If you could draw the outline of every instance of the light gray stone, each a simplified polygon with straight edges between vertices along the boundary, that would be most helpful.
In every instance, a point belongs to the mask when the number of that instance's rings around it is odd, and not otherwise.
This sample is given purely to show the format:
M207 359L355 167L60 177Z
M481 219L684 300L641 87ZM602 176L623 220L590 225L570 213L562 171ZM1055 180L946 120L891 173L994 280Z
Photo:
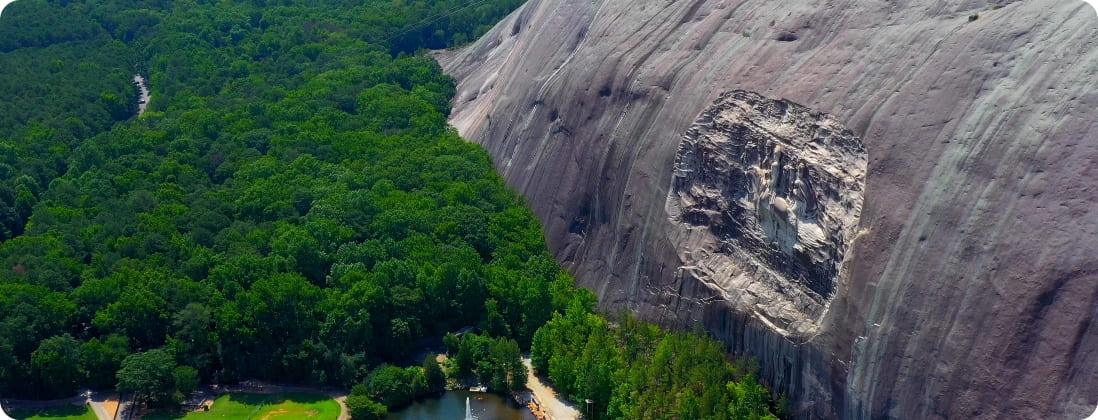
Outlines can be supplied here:
M855 237L862 206L867 160L861 140L833 118L788 101L770 100L750 92L734 91L721 96L687 131L676 154L671 185L665 209L674 226L668 235L678 252L684 274L716 291L739 312L752 314L773 331L795 341L805 342L818 332L818 324L834 294L836 281Z
M1098 232L1098 16L1082 1L732 0L532 0L472 46L439 54L440 63L460 81L451 121L466 138L484 145L509 184L523 193L545 226L552 252L609 308L622 307L665 325L688 327L699 323L727 342L732 352L759 358L765 383L789 395L795 414L803 418L1082 418L1094 411L1098 394ZM862 140L867 157L862 209L843 261L829 297L821 295L819 315L790 293L787 304L758 304L778 289L744 267L713 257L713 235L683 235L684 225L668 204L684 134L722 93L738 89L790 101L830 115ZM800 208L793 195L770 201L772 217L783 218ZM705 281L735 275L749 276L736 284Z

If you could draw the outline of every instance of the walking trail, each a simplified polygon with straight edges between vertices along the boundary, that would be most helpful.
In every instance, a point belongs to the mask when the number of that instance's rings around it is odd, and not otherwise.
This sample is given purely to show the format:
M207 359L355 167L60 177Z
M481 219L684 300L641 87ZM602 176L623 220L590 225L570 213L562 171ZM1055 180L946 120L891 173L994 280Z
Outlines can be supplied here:
M522 359L528 371L527 388L531 390L534 396L539 403L542 411L549 420L567 420L578 419L580 416L580 412L570 404L559 397L553 389L543 383L539 377L535 374L530 360L527 356Z

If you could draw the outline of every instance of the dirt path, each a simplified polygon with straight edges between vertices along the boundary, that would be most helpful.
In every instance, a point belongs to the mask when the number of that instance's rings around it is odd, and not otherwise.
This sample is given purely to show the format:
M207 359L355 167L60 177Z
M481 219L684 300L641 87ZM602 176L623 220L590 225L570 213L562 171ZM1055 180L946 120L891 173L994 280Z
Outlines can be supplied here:
M533 369L529 358L524 356L523 361L528 370L527 388L531 390L535 398L540 404L541 410L545 413L549 420L568 420L580 418L580 412L569 403L558 396L554 390L543 383L540 378L533 373Z
M346 395L342 395L334 398L339 404L341 408L341 412L337 420L350 420L349 410L346 405L346 401L347 397Z

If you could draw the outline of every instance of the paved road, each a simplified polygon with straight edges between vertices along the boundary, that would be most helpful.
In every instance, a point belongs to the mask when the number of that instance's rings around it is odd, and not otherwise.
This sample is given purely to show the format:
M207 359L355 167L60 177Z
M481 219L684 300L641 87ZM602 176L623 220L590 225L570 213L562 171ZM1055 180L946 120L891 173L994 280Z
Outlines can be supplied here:
M138 106L138 116L144 114L147 108L149 100L151 99L150 92L147 86L146 79L139 74L134 75L133 81L139 90L139 94L137 106Z
M527 388L530 389L539 403L542 410L550 420L572 420L580 417L580 412L569 403L558 396L554 390L546 385L535 375L529 358L524 356L523 361L528 370Z
M103 404L102 401L98 402L93 400L90 404L92 409L99 420L114 420L114 414L109 412Z
M53 400L8 400L8 409L28 409L45 408L69 405L74 406L81 406L90 405L98 420L113 420L113 414L107 414L110 409L104 409L103 402L113 393L107 393L95 392L88 390L84 390L74 396L69 398Z
M91 407L96 416L100 420L114 420L119 406L119 396L117 392L97 392L93 391L89 394L87 402Z

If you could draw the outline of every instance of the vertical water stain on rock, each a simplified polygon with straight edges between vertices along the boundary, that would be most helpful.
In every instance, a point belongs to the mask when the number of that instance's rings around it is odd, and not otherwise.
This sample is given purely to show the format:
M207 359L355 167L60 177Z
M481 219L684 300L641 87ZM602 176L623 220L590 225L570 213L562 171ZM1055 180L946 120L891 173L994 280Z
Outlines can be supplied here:
M819 329L817 324L835 291L840 272L857 231L862 206L867 160L861 140L835 118L788 101L769 99L754 93L739 90L725 93L697 119L682 140L676 156L666 210L670 219L680 228L673 236L684 264L680 275L693 277L718 291L738 309L752 314L788 338L807 339Z

